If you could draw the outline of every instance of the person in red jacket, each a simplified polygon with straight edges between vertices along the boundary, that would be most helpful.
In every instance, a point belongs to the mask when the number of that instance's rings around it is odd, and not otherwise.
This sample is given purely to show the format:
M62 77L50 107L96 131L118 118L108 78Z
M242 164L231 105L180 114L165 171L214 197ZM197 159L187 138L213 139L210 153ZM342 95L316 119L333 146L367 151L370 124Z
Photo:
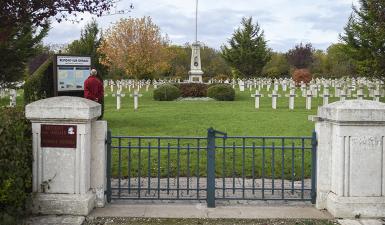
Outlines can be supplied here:
M84 97L91 100L100 103L101 105L103 100L104 94L104 90L102 82L97 76L97 72L96 69L92 69L91 72L90 76L84 81Z

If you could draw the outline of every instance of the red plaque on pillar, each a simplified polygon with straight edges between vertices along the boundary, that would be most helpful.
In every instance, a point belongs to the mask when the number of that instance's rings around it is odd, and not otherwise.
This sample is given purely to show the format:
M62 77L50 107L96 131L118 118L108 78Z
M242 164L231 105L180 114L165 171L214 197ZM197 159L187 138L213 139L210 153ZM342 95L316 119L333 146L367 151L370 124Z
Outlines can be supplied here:
M41 127L41 147L65 148L76 148L77 136L77 126L75 125L48 125L42 124Z

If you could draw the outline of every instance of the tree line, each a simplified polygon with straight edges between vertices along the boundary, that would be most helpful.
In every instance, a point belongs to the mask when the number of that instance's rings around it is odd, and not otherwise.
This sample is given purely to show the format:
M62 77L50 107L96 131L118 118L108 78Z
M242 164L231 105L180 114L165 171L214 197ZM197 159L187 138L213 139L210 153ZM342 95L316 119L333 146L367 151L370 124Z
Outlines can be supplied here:
M334 77L357 76L375 77L385 79L385 9L385 2L376 0L360 0L359 7L353 7L353 11L343 32L340 36L340 42L329 46L326 51L314 49L311 43L299 43L287 52L275 52L269 47L263 31L258 23L253 21L252 17L242 19L241 24L228 41L219 50L203 45L201 50L202 66L206 78L245 78L266 76L271 78L290 76L298 69L305 69L311 72L315 77ZM148 17L122 19L106 30L102 32L95 19L83 28L79 39L72 42L64 49L62 53L90 55L95 66L105 78L117 79L122 78L150 79L167 78L186 79L189 70L191 50L188 43L184 45L173 45L166 35L162 35L159 27ZM0 60L0 83L11 82L22 79L25 74L29 74L27 68L34 69L47 55L51 54L49 49L42 44L41 40L46 36L49 29L49 21L53 18L59 21L68 20L69 15L75 14L79 17L70 17L80 19L79 12L90 12L97 15L101 15L112 7L113 1L109 0L98 0L98 6L84 0L74 1L68 4L63 0L57 0L38 4L34 1L22 0L18 1L18 6L13 0L6 0L0 2L0 57L5 60Z

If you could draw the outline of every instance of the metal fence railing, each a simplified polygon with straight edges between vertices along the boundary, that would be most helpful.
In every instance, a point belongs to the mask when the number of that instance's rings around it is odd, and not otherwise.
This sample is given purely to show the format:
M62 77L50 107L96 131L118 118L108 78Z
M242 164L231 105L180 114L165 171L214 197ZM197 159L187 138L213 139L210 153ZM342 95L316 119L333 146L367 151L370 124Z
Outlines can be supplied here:
M229 136L210 128L207 137L160 137L138 136L112 136L108 132L107 173L107 198L109 202L113 199L160 200L200 200L207 201L208 207L215 207L215 200L272 200L311 201L315 204L316 160L316 150L317 144L315 131L310 137L271 137Z

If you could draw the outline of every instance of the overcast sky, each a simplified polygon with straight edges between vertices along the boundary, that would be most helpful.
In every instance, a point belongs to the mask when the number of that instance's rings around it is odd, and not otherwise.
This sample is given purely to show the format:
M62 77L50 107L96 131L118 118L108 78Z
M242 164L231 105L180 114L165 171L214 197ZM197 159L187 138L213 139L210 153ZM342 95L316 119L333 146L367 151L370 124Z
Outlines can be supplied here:
M315 48L325 49L332 43L338 42L338 37L346 23L352 11L352 5L357 4L358 0L232 0L199 0L198 39L207 45L218 49L229 39L234 31L240 24L242 17L252 16L255 22L258 22L264 31L269 47L276 51L284 52L301 42L311 42ZM131 2L135 7L131 12L124 15L107 16L96 19L102 28L106 29L123 17L137 17L150 16L161 29L163 33L168 35L173 44L181 44L194 41L195 17L195 0L123 0L118 3L117 9L128 9ZM47 44L65 44L79 38L81 28L91 20L91 16L86 15L81 23L75 24L68 22L57 23L53 21L51 30L43 42Z

